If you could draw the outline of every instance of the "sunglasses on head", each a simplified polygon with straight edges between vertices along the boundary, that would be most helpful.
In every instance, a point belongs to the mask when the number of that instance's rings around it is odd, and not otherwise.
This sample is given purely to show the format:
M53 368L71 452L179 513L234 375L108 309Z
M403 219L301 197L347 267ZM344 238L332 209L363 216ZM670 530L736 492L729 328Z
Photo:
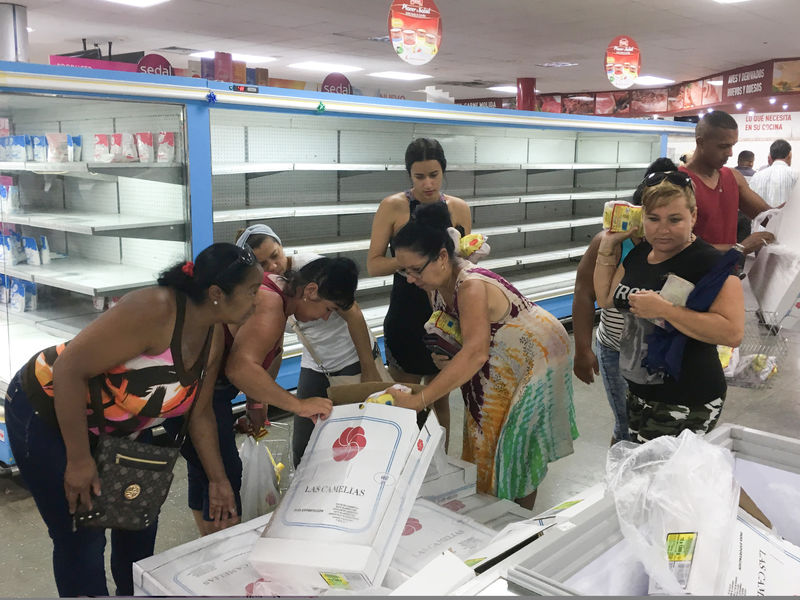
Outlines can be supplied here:
M243 247L238 247L239 252L238 257L225 268L223 272L225 272L233 268L237 265L251 266L256 263L256 258L253 252L247 244Z
M667 171L663 172L655 172L650 174L645 177L644 182L646 187L652 187L660 184L665 180L673 184L683 188L693 188L693 183L691 177L682 172L676 171Z

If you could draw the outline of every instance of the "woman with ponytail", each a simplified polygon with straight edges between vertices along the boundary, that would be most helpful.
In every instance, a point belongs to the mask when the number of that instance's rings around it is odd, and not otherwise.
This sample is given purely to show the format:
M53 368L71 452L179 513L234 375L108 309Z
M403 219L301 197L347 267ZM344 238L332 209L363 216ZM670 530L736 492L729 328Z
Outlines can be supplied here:
M436 204L445 207L454 226L464 235L471 233L471 216L469 207L465 201L457 197L444 194L441 190L447 165L442 145L436 139L418 138L410 143L405 152L405 166L411 180L411 188L382 199L373 221L366 268L371 276L394 275L389 305L384 324L384 336L389 372L397 382L418 383L435 375L438 370L422 342L423 328L432 311L427 295L403 277L399 270L401 265L396 257L395 247L390 245L391 240L421 206ZM449 401L446 395L440 398L432 398L439 421L449 433ZM388 248L392 256L386 256Z
M572 398L571 359L568 335L557 319L525 298L514 286L500 276L457 257L452 239L447 230L451 223L448 211L440 203L419 208L414 218L397 233L393 240L397 261L408 281L430 294L434 308L447 314L460 328L461 348L450 358L437 354L431 356L440 371L421 392L414 394L391 392L399 406L421 411L433 401L460 386L466 406L466 425L462 458L478 466L478 491L513 500L529 510L534 504L537 488L547 471L549 463L573 452L572 440L577 437Z
M183 415L194 405L188 427L210 481L210 511L219 528L235 524L238 519L234 496L220 457L211 398L214 385L201 385L215 381L223 353L222 323L239 324L251 315L263 271L251 252L229 244L215 244L202 251L193 262L182 262L162 273L157 286L130 292L118 303L77 334L72 341L38 352L11 380L5 402L5 415L11 449L52 539L54 576L60 596L108 596L104 563L105 529L73 526L73 516L78 508L91 509L92 498L105 491L92 455L103 421L108 436L135 436L142 442L152 441L151 429L166 419ZM153 554L157 522L140 531L111 530L111 565L117 595L133 596L132 563ZM93 404L103 405L103 415L95 414Z

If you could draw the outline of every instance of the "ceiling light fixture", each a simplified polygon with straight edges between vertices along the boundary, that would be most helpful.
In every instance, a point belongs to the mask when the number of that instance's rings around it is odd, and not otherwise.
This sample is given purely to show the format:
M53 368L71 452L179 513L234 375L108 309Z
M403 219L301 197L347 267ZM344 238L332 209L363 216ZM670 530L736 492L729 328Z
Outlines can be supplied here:
M431 78L434 76L417 73L412 73L392 71L386 71L382 72L378 72L370 73L369 76L373 77L398 80L407 81L413 81L423 79Z
M647 86L662 85L666 85L675 83L675 80L660 77L656 76L646 75L642 75L637 78L634 83L638 85Z
M553 61L551 62L539 63L534 66L549 68L562 68L567 67L578 66L578 63L563 61Z
M711 85L718 86L722 86L723 84L722 80L710 80L707 82Z
M265 63L277 60L278 59L274 57L253 55L232 53L232 60L250 63ZM197 58L214 58L216 52L210 49L209 51L195 52L189 55L190 57Z
M498 85L486 88L487 89L493 91L505 93L516 94L517 92L517 86L512 84L506 84L502 85ZM534 89L535 93L540 93L540 90Z
M105 0L113 3L121 4L138 8L145 8L160 4L170 0Z
M786 103L782 105L782 109L785 110L789 109L788 108L788 103L787 105Z
M714 110L715 109L710 107L708 108L707 109L707 113L712 113Z
M774 105L776 102L777 101L775 97L771 97L770 99L769 97L769 103L772 105Z
M750 116L751 116L755 115L755 111L753 109L749 109L747 114Z
M320 72L330 73L335 72L343 74L361 71L364 69L363 68L354 66L341 64L315 61L305 61L288 65L288 67L297 69Z
M716 2L722 4L732 4L748 1L750 0L713 0Z
M743 105L741 102L737 102L735 105L735 106L737 110L741 110Z
M36 30L32 28L30 28L32 27L26 27L28 33L33 32Z

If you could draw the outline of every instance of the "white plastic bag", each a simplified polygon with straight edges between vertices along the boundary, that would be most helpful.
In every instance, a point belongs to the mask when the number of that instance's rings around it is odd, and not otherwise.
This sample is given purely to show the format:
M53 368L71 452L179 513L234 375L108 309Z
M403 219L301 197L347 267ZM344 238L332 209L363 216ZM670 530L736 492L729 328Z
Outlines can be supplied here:
M677 437L662 436L641 445L625 442L616 443L609 451L606 470L607 484L614 498L621 531L651 577L651 593L715 595L723 593L727 565L733 542L739 495L739 486L734 477L734 460L729 450L710 444L693 432L686 430Z
M243 468L241 492L242 510L241 520L244 522L270 512L277 506L280 496L278 485L278 477L266 445L261 443L251 436L247 436L240 449L240 456Z

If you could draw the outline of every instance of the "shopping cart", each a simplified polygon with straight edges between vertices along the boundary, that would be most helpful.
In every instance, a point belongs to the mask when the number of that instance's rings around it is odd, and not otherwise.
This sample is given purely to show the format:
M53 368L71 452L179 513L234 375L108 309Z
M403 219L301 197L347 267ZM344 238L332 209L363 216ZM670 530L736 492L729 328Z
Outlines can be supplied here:
M732 350L722 346L718 347L728 385L732 386L758 389L771 387L785 362L788 350L787 336L781 327L778 315L756 311L746 311L743 340L739 347Z

